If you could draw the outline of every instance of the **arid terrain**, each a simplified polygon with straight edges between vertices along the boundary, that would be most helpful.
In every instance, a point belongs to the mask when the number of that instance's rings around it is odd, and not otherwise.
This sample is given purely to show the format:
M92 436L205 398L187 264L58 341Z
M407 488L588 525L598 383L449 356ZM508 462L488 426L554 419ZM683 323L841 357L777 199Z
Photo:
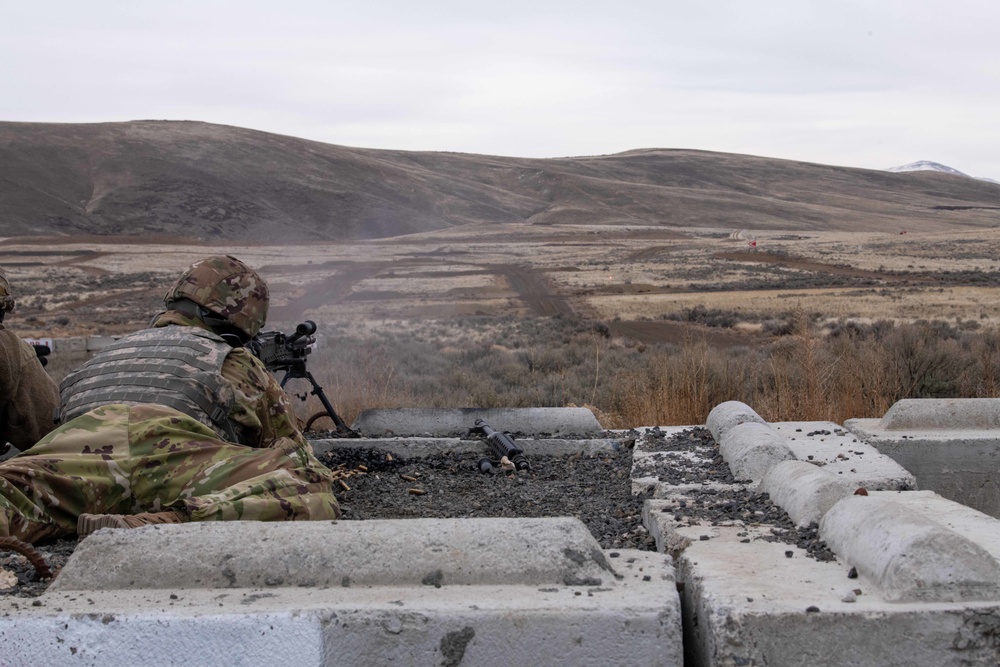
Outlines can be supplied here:
M499 228L478 226L378 240L304 245L245 245L198 242L179 239L79 238L64 242L26 237L0 240L0 260L18 289L18 310L11 320L27 336L115 335L142 326L159 309L159 300L172 279L196 257L223 252L240 257L262 272L272 288L270 322L277 327L290 326L307 317L324 328L345 326L357 331L473 315L504 317L556 315L606 323L612 331L646 342L678 342L684 335L724 328L733 342L760 332L763 322L797 307L829 319L914 321L919 319L976 320L983 325L1000 324L1000 229L931 233L764 232L686 231L643 228L517 225ZM699 328L697 318L680 318L684 311L699 307L733 312L738 326Z
M141 121L87 125L0 123L0 261L17 290L18 310L7 322L23 335L56 339L48 370L57 379L85 358L87 337L116 335L143 327L158 310L168 284L196 258L225 252L239 257L261 272L271 287L270 327L288 330L305 318L318 322L320 334L309 365L348 420L366 407L590 405L607 425L698 424L720 400L743 399L768 419L877 417L899 397L995 395L1000 383L1000 185L961 176L929 172L893 173L690 150L646 149L605 156L541 159L357 149L203 123Z
M227 243L242 240L303 243L398 237L416 233L526 224L536 226L655 227L682 232L689 230L881 231L937 231L995 227L1000 205L1000 185L966 177L926 172L896 173L743 155L651 147L608 155L534 159L454 153L377 150L339 146L234 127L194 122L135 121L123 123L68 124L0 122L0 236L165 235Z

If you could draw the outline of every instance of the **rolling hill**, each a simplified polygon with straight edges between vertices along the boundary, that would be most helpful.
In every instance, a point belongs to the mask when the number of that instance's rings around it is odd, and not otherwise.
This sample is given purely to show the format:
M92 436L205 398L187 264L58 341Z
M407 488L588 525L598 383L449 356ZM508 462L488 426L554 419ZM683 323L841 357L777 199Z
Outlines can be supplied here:
M240 128L196 122L136 121L124 123L70 124L0 122L0 236L157 235L205 239L222 238L260 242L382 238L472 224L557 224L650 225L674 228L825 230L936 230L996 226L1000 220L1000 184L930 171L894 173L693 150L645 149L604 156L534 159L437 152L414 152L352 148Z

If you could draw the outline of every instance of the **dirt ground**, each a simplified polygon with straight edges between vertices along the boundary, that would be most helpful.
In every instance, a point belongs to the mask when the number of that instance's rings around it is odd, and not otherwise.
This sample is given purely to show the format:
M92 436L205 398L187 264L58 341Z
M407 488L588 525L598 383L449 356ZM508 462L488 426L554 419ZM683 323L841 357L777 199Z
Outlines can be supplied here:
M480 226L373 241L287 246L238 244L212 247L182 239L80 238L41 245L28 238L0 239L0 262L18 290L18 310L9 320L25 336L51 337L116 334L142 327L160 307L159 300L172 280L194 257L221 252L237 255L259 270L272 288L271 324L290 326L307 317L321 324L441 319L473 314L506 317L529 315L578 318L614 324L618 334L634 336L644 342L680 342L687 334L706 335L712 345L753 344L754 328L707 332L693 323L650 326L695 306L727 309L756 318L776 316L796 307L831 318L978 319L982 325L1000 324L1000 229L933 233L863 232L754 233L748 230L673 229L511 224L491 227Z

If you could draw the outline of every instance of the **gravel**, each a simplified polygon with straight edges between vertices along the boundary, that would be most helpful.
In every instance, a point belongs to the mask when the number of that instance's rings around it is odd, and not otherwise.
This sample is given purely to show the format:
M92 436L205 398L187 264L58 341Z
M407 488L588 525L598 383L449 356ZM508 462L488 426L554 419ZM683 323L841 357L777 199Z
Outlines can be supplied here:
M36 597L45 592L51 580L39 580L34 567L25 556L12 551L0 550L0 577L6 572L13 574L18 582L11 587L0 590L0 596L22 597ZM55 572L64 565L78 544L77 538L64 540L57 540L35 547L51 570Z
M655 428L643 433L632 431L612 436L619 447L589 455L543 456L531 453L531 441L516 433L517 441L527 452L531 468L482 474L477 467L483 454L473 452L436 454L424 457L402 458L377 449L357 448L334 449L320 456L320 461L344 475L338 496L345 520L399 519L412 518L537 517L576 516L587 526L603 549L635 549L655 551L655 542L642 524L641 510L648 493L632 495L633 450L644 452L636 467L636 476L653 478L674 485L684 485L684 499L672 511L679 526L738 522L770 530L757 538L803 548L808 556L821 561L834 560L834 555L819 538L816 524L798 529L782 509L732 476L707 428L697 427L669 436ZM18 580L14 586L0 591L1 596L36 597L46 591L49 581L37 581L33 566L20 554L0 550L0 572L12 572ZM56 572L73 553L77 540L57 540L37 547L50 567Z
M668 437L657 428L650 429L639 441L636 449L651 453L635 465L635 477L653 477L673 485L702 485L684 488L685 500L678 500L678 507L662 509L674 513L673 519L679 525L716 525L740 522L747 526L766 526L770 533L756 538L772 542L780 542L804 549L808 557L821 561L834 561L836 556L818 536L818 524L814 522L805 527L797 527L784 510L772 503L767 493L756 493L747 481L734 479L711 434L706 428L698 427L680 432ZM748 544L751 540L749 532L740 534Z
M368 473L345 480L351 489L340 494L343 518L349 520L414 518L533 517L575 516L582 520L604 549L625 548L655 550L655 541L641 524L641 509L646 496L632 496L631 491L632 450L627 446L593 455L541 456L530 454L530 445L518 440L527 450L530 466L528 470L481 474L478 469L481 453L451 453L404 459L378 450L362 449L337 449L322 455L321 460L332 468L365 466Z

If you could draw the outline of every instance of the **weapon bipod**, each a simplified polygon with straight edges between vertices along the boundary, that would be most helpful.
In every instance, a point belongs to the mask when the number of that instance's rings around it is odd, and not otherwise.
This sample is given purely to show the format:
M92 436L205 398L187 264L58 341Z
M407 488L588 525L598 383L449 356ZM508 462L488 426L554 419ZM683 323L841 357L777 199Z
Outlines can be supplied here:
M358 433L347 426L335 410L321 387L310 372L304 368L291 367L287 370L279 385L284 388L288 380L301 378L308 379L312 386L310 394L318 397L324 407L325 411L314 414L306 421L305 428L309 429L316 420L325 416L329 416L335 424L337 433L346 437L359 437Z

